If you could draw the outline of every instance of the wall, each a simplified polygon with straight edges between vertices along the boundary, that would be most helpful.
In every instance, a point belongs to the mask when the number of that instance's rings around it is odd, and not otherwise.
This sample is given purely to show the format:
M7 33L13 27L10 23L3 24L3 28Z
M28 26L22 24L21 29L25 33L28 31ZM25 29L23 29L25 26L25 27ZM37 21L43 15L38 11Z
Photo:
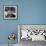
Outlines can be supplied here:
M46 24L46 0L0 0L0 44L7 44L8 42L7 35L8 37L9 32L18 32L17 28L17 24ZM18 9L18 19L16 20L3 20L3 5L17 5ZM16 42L17 42L17 41L16 40Z

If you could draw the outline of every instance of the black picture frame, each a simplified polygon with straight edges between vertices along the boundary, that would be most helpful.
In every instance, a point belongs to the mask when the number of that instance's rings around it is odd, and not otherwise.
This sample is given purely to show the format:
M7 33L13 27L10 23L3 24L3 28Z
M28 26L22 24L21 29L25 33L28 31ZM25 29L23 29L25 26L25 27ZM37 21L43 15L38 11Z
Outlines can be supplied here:
M16 20L18 18L17 11L18 13L17 5L4 5L3 8L3 12L4 10L3 15L3 19L8 20ZM9 14L10 14L10 15L9 16Z

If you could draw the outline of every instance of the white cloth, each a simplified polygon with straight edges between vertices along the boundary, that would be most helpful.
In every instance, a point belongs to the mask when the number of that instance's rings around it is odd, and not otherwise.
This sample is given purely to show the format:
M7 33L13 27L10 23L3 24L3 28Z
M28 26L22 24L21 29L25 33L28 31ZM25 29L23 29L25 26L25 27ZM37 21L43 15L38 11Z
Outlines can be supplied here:
M20 35L22 35L21 40L23 38L27 38L28 36L27 37L28 31L29 30L21 30L22 34Z
M37 41L40 40L38 41L45 40L44 36L42 35L32 35L32 41Z

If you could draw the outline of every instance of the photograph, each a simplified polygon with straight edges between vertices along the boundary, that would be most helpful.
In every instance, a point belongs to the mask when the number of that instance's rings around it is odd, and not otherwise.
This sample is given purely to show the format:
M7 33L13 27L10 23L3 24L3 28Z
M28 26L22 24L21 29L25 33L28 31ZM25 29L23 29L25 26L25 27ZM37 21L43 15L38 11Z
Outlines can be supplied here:
M20 25L20 40L25 40L28 41L26 40L37 41L46 41L46 25Z
M45 42L45 46L46 46L46 25L37 25L31 24L33 25L29 24L19 24L18 27L18 31L20 32L17 32L21 34L17 36L21 36L19 37L20 45L21 46L31 46L34 45L32 46L36 45L35 46L39 45L37 46L41 45L42 46Z
M7 6L8 5L4 6L4 19L17 19L17 6L11 6L9 5Z

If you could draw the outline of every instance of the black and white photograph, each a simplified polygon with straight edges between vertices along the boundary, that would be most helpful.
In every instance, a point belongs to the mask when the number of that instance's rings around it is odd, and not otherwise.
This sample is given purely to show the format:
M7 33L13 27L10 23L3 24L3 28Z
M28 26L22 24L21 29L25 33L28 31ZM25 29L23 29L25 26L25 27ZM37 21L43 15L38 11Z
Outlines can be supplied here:
M26 40L37 41L46 41L46 25L20 25L20 37L21 41L22 39Z
M4 6L4 19L17 19L17 6L11 6L9 5L7 6L8 5Z
M25 24L19 24L18 27L18 31L20 32L17 32L21 35L18 35L19 37L20 46L38 46L36 45L41 46L45 43L46 45L46 25L37 25Z

